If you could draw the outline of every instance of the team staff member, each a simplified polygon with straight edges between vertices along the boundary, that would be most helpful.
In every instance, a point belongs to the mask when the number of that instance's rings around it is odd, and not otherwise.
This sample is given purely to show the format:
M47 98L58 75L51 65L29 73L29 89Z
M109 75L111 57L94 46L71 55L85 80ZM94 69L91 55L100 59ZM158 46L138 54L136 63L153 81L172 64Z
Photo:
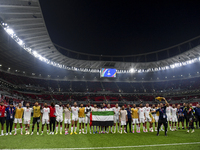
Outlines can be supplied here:
M16 128L18 122L20 125L21 131L21 135L23 135L22 130L23 129L22 126L22 117L24 110L22 107L22 105L23 104L19 103L17 108L15 110L15 117L14 121L15 125L15 131L14 135L18 134L17 133L17 132Z
M38 104L38 101L37 103L36 101L35 106L33 106L33 120L32 131L31 135L33 135L35 123L37 123L37 135L39 135L39 127L41 112L41 108Z
M5 112L6 106L5 108L4 103L3 100L0 104L0 116L1 130L1 136L5 135L3 134L5 119Z
M200 128L200 105L198 104L197 104L195 109L195 113L196 123L196 128L198 128ZM199 127L198 126L198 121L199 123Z
M128 121L126 123L126 131L128 134L127 130L127 126L129 123L129 132L132 133L131 128L131 124L132 120L131 111L130 105L127 105L127 108L125 109L127 112Z
M50 119L50 134L54 135L55 126L56 122L56 115L57 117L55 105L52 101L50 108L50 116L49 114L50 118L49 121ZM52 127L53 124L53 129Z
M161 104L160 102L160 108L155 111L158 112L159 112L158 129L157 132L157 136L159 136L159 131L162 124L164 125L165 129L165 136L167 136L167 126L168 126L167 122L166 107L169 107L169 105L165 98L162 99L166 102L164 103L166 103L164 107L162 102Z
M189 130L192 129L191 133L194 133L194 118L195 112L193 108L192 109L192 104L188 104L187 107L186 111L187 109L187 116L189 123L188 121L189 125L187 133L188 132L189 134Z
M10 130L9 134L12 135L11 131L12 131L13 124L15 112L15 108L11 102L10 101L10 105L5 109L7 110L5 110L7 115L6 118L6 135L8 135L8 130L10 126Z

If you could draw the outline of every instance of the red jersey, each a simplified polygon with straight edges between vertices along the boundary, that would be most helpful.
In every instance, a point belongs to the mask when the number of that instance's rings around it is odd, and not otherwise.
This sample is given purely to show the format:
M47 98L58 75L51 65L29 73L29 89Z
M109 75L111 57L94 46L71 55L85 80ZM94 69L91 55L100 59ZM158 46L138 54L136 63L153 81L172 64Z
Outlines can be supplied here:
M5 117L5 111L6 107L4 105L0 105L0 117Z
M57 117L55 115L56 111L55 107L50 106L50 117Z

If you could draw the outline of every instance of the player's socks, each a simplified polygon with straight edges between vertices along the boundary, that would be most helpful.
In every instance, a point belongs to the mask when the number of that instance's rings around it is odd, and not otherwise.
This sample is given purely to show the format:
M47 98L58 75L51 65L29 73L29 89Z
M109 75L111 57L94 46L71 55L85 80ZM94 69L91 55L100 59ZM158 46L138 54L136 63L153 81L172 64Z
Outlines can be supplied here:
M1 130L1 135L3 135L3 130Z
M23 128L21 126L21 135L22 133Z
M114 126L114 132L116 132L116 126Z
M56 127L56 134L58 131L58 124Z
M71 126L71 133L73 133L73 126Z
M60 126L60 131L62 134L62 126Z
M77 126L75 126L75 131L73 132L76 132L77 128Z
M17 133L16 128L15 126L14 131L15 129L15 135ZM2 131L3 131L3 130L2 129Z

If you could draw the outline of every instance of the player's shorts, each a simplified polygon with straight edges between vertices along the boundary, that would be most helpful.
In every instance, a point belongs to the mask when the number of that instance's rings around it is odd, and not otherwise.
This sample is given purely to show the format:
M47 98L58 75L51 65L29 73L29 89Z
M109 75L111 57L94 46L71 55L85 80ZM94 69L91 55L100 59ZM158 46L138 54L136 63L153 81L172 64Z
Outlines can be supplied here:
M86 116L85 120L85 124L89 124L90 122L90 117L88 117Z
M64 122L66 124L71 124L71 119L65 119Z
M30 124L30 119L24 119L24 124Z
M5 117L0 117L0 122L2 126L5 122Z
M33 124L37 123L35 122L40 123L40 117L34 117L33 120Z
M178 120L178 122L184 122L184 117L179 117Z
M57 116L56 119L57 122L63 122L63 116Z
M177 117L175 116L173 117L172 118L172 122L177 122Z
M145 123L145 118L140 118L139 124L140 123Z
M139 123L138 118L133 118L132 120L132 124L138 124Z
M146 117L145 123L146 122L151 122L153 120L149 117Z
M119 123L119 116L114 116L113 119L114 119L114 123Z
M85 118L79 118L79 123L85 123Z
M124 125L126 125L126 121L121 121L121 126Z
M22 118L15 118L14 121L14 123L22 123Z
M170 114L166 114L167 116L167 121L172 121L172 116Z
M78 121L78 116L76 116L72 115L72 121Z
M49 124L49 119L42 119L42 125L47 124Z
M159 119L159 116L155 116L155 122L157 123Z

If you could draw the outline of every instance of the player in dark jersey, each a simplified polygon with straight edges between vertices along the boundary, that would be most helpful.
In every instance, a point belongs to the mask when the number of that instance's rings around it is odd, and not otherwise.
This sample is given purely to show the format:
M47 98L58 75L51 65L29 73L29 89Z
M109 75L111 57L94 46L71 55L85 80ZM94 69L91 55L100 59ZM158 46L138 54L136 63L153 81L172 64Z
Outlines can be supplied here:
M192 105L190 102L189 106L188 104L185 110L187 112L187 116L189 123L188 121L189 125L187 132L189 133L189 130L192 129L191 133L194 133L194 116L195 112L193 108L192 109Z
M162 99L166 102L164 103L166 103L164 107L162 102L161 104L160 102L160 108L155 111L158 112L159 112L158 129L157 132L157 136L159 136L159 130L162 124L164 125L165 129L165 136L167 136L167 129L168 125L166 111L166 107L170 106L169 105L165 98Z
M184 117L183 108L180 107L180 103L178 106L177 104L177 110L178 124L178 129L180 129L179 123L181 122L182 124L182 129L184 129Z

